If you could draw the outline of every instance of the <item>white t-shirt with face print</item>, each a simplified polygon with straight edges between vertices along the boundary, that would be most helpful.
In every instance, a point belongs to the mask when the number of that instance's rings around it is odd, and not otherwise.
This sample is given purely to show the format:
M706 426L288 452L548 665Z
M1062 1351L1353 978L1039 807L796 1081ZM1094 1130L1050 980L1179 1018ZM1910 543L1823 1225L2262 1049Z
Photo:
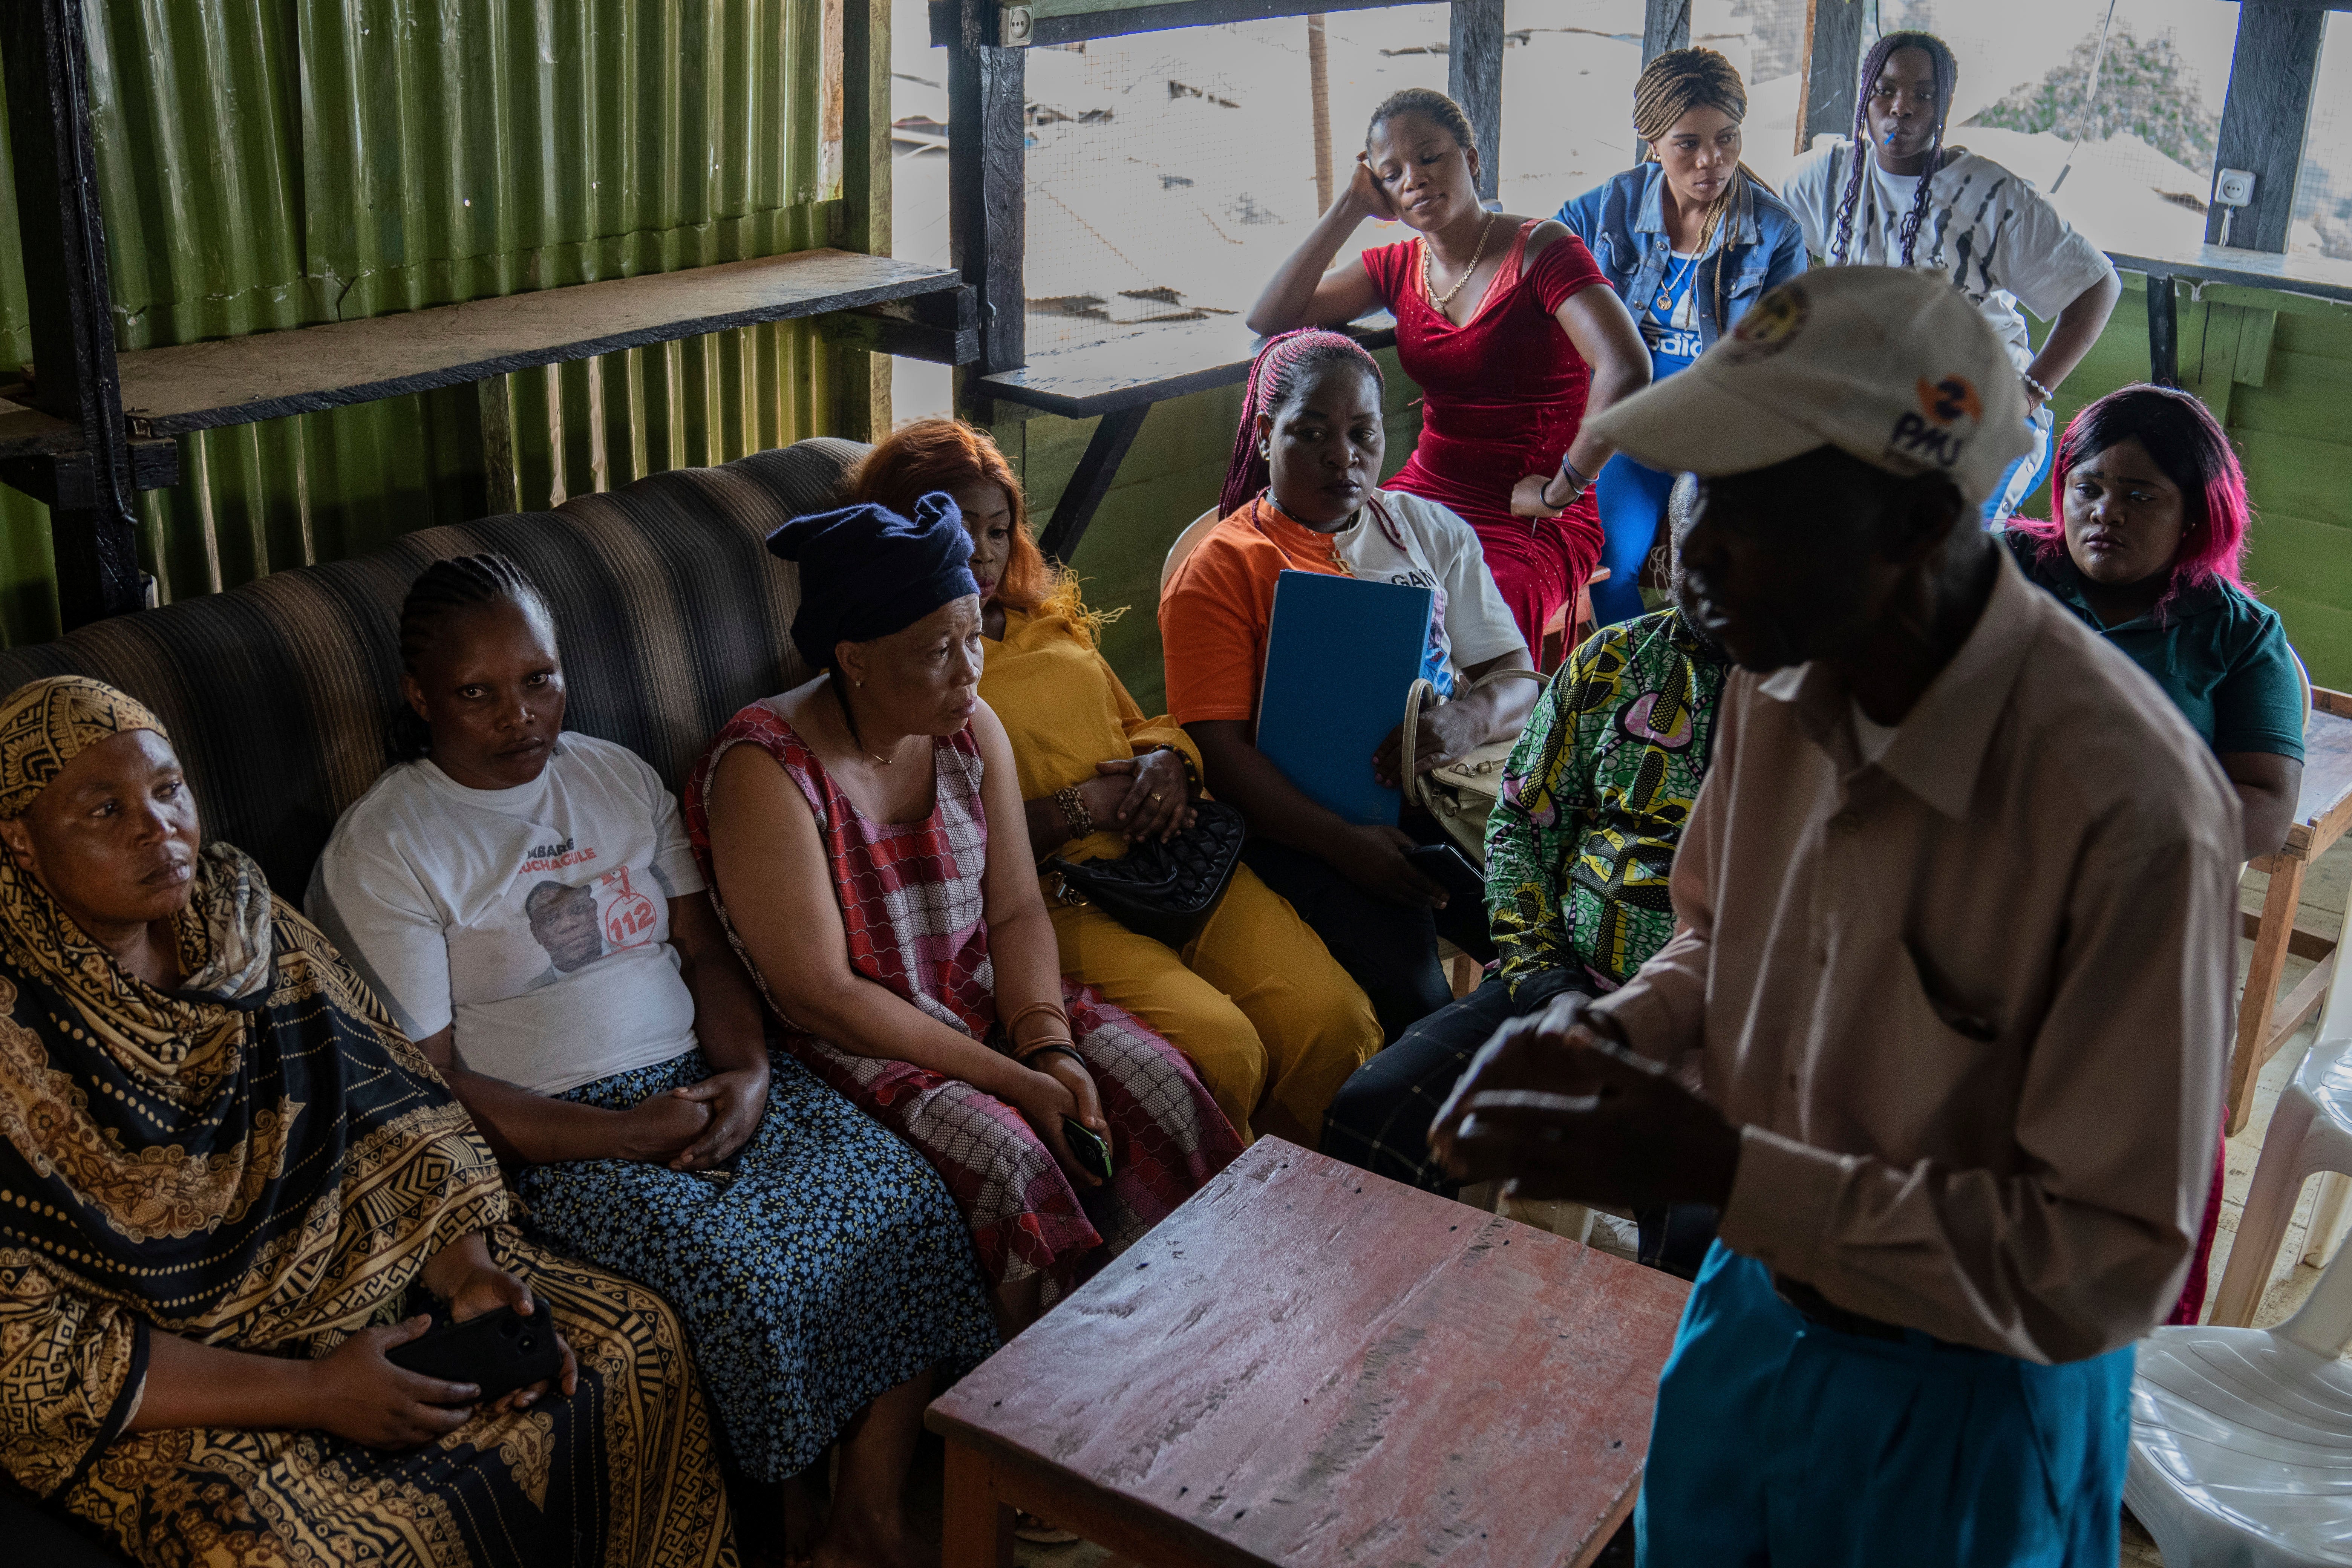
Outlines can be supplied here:
M1367 505L1351 527L1333 537L1333 556L1358 578L1433 589L1431 624L1421 672L1443 698L1453 697L1460 673L1527 645L1493 581L1475 531L1452 510L1417 495L1382 489L1380 498L1396 529L1393 538Z
M2069 225L2031 184L1991 160L1956 148L1932 179L1928 205L1913 247L1913 265L1939 272L1971 300L1999 331L2020 371L2033 363L2021 304L2046 322L2114 270L2097 246ZM1901 226L1915 205L1920 177L1889 174L1870 158L1857 196L1850 240L1843 258L1832 255L1838 235L1838 211L1853 154L1852 143L1842 140L1808 160L1789 177L1780 195L1800 220L1809 251L1826 261L1887 266L1902 265Z
M453 1024L456 1049L468 1068L540 1093L557 1093L607 1076L670 1060L694 1047L694 1004L670 942L669 899L704 890L674 799L649 766L622 745L575 733L563 734L537 782L500 792L467 789L426 759L392 766L341 818L313 873L305 910L355 963L404 1029L419 1039Z

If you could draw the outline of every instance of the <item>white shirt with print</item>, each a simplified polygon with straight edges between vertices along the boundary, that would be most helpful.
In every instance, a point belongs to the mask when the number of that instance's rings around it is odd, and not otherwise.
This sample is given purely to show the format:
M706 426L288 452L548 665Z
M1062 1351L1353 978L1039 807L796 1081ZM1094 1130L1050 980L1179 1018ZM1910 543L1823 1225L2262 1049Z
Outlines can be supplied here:
M315 868L305 909L362 972L404 1030L420 1039L455 1023L454 1044L467 1068L539 1093L556 1093L621 1072L667 1061L694 1047L694 1005L669 940L668 899L704 890L674 799L649 765L617 743L565 732L535 783L496 792L461 786L428 759L394 765L341 816Z
M1957 148L1933 177L1927 208L1914 245L1913 264L1945 275L1994 324L2019 370L2029 368L2034 358L2020 303L2046 322L2113 270L2093 241L2074 229L2028 181L1990 160ZM1851 142L1840 140L1802 164L1788 179L1780 195L1800 219L1809 251L1826 261L1889 266L1901 265L1901 226L1916 201L1919 177L1888 174L1872 157L1858 193L1850 242L1842 258L1831 255L1838 232L1837 211L1853 156Z
M1433 589L1432 621L1421 674L1445 698L1453 695L1458 672L1526 647L1525 640L1494 584L1475 530L1450 509L1417 495L1384 490L1378 495L1398 531L1393 541L1368 505L1349 529L1333 536L1333 553L1353 577Z

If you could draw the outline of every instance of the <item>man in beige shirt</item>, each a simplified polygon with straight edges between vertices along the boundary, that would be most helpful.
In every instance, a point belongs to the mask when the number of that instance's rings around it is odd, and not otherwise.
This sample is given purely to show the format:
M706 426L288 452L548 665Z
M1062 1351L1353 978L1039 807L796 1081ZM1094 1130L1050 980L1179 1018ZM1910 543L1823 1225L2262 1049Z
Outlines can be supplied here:
M2218 1134L2239 864L2238 803L2208 750L2144 674L2023 578L1977 521L1978 505L2021 441L2021 392L1992 331L1934 274L1855 267L1810 274L1771 292L1694 368L1599 416L1607 436L1642 463L1701 474L1701 511L1683 551L1704 624L1740 666L1725 689L1712 765L1672 874L1679 934L1620 991L1587 1006L1577 995L1499 1034L1464 1077L1432 1137L1458 1174L1516 1176L1524 1191L1638 1207L1670 1201L1718 1204L1723 1218L1662 1381L1637 1529L1644 1564L2114 1564L2134 1343L2178 1297L2200 1222Z

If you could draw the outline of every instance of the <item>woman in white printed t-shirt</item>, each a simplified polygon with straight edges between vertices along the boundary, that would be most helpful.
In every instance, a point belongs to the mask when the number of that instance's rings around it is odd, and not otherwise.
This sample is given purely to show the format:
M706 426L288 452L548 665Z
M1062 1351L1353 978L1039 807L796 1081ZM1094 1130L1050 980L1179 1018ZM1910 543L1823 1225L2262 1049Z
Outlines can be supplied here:
M904 1477L935 1373L952 1377L993 1348L995 1333L963 1221L929 1163L765 1040L762 1010L712 910L672 796L650 766L623 746L563 730L565 689L551 616L535 586L503 556L479 555L434 563L413 584L401 617L404 700L393 765L340 820L315 869L306 908L359 968L511 1167L541 1239L655 1288L680 1310L740 1469L772 1487L780 1552L826 1565L903 1565L919 1558L899 1510ZM810 1541L813 1500L793 1481L839 1441L842 1462L823 1540Z
M1994 162L1942 142L1958 74L1950 48L1931 34L1898 31L1879 39L1864 62L1853 139L1838 141L1799 168L1783 184L1781 199L1799 217L1809 249L1827 265L1866 264L1925 268L1941 272L1977 306L2002 336L2025 392L2033 447L2007 472L1982 510L1987 527L1998 526L2039 486L2051 460L2051 396L2096 341L2122 290L2116 270L2095 245L2073 228L2028 182ZM1950 387L1922 407L1924 452L1939 406L1961 407L1973 393ZM2052 324L2040 353L2033 351L2020 304ZM1856 146L1866 139L1872 156L1858 158Z

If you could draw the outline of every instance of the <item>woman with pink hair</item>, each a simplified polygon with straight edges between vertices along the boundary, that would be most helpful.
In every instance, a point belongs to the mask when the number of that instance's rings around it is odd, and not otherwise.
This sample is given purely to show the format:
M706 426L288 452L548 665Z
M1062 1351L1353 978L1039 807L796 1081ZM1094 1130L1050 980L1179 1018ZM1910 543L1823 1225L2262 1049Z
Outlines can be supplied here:
M2118 390L2088 405L2070 422L2057 447L2052 486L2056 516L2049 521L2012 519L2007 539L2021 567L2150 674L2213 752L2241 796L2247 857L2272 854L2284 843L2297 801L2303 764L2303 700L2296 665L2277 613L2251 595L2240 569L2251 514L2242 471L2222 427L2197 398L2180 390L2140 384Z
M2251 514L2242 471L2221 425L2196 397L2178 389L2138 384L2090 404L2070 422L2057 447L2053 472L2053 521L2011 519L2005 538L2021 568L2147 671L2211 750L2242 800L2245 851L2250 859L2279 849L2292 823L2303 769L2303 701L2296 664L2276 612L2251 596L2240 565ZM2189 1279L2169 1321L2194 1324L2202 1310L2221 1202L2223 1142Z

